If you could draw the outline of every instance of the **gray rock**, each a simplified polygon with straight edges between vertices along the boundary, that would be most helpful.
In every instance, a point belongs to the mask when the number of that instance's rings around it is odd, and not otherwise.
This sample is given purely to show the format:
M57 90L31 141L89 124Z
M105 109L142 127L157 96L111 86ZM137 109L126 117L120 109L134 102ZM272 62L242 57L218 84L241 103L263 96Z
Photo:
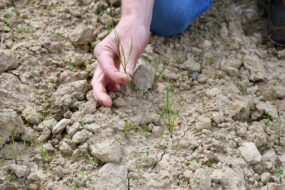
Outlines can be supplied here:
M66 168L60 167L62 166L58 166L52 169L53 173L59 177L59 178L63 178L64 177L70 173L70 172L71 171Z
M214 182L214 188L212 189L220 189L239 190L244 190L246 189L244 177L242 170L241 170L237 168L233 168L223 167L222 169L218 169L214 170L211 176L210 176L212 181Z
M115 163L106 163L99 171L99 177L96 184L95 184L93 189L100 190L127 190L128 188L127 169L125 166L119 165Z
M12 69L16 67L17 67L17 61L16 59L9 50L4 50L0 49L0 73L3 72L8 71L6 70Z
M46 129L42 129L44 130L42 131L40 136L38 137L38 141L43 142L47 141L51 135L51 130L48 128L44 128Z
M58 106L68 106L73 105L76 101L77 100L84 100L86 94L89 88L89 83L85 80L80 80L78 81L72 82L65 84L60 85L56 91L53 95L53 100L55 101L55 105Z
M245 160L246 161L250 164L255 164L260 162L262 157L255 144L251 142L245 142L239 149L242 156Z
M80 144L85 142L89 139L88 138L92 137L90 136L93 134L85 129L84 129L80 131L79 131L74 134L72 138L72 142L76 144Z
M190 176L191 184L191 187L196 190L211 190L211 179L208 174L208 171L204 169L200 168L201 169L196 170L193 175L193 176ZM191 178L192 177L192 180Z
M91 154L96 158L102 161L103 162L120 162L123 153L120 145L117 141L108 139L94 145L90 145L91 147Z
M280 86L274 86L272 87L274 95L278 98L283 99L285 96L285 86L278 85Z
M201 70L201 65L195 61L193 57L188 57L188 59L179 67L181 68L188 71L193 72L200 72Z
M255 55L246 55L243 62L246 69L248 69L250 73L250 75L249 79L256 82L263 81L267 78L266 76L266 72L264 66L264 61L259 58Z
M197 119L197 123L195 128L198 130L209 129L211 128L211 119L207 117L203 116L199 116Z
M67 132L68 135L72 136L78 131L82 129L82 127L79 122L75 122L73 125L69 126L66 128Z
M28 177L29 182L36 183L36 184L40 184L41 182L46 176L41 170L36 170L38 171L31 172L29 176Z
M269 182L272 175L268 172L265 172L261 174L260 179L261 177L261 181L263 184L267 184Z
M232 106L233 112L233 119L236 120L243 121L247 121L249 118L250 114L250 110L251 104L249 99L244 98L242 101L238 101L234 102Z
M36 108L30 105L27 105L29 106L25 106L27 107L23 110L22 115L25 119L25 120L31 124L38 124L40 121L41 116L39 112L36 109Z
M0 149L7 141L11 141L11 137L18 138L24 131L24 125L22 120L17 114L14 110L8 109L0 109L0 132L1 130L0 137Z
M19 178L23 178L27 177L30 173L30 170L28 166L22 165L13 164L8 167L8 171L12 172L14 174Z
M63 141L61 141L59 145L59 149L63 154L67 154L68 155L72 154L72 147L71 149L70 145Z
M72 122L71 121L70 119L65 119L65 118L63 119L56 124L52 130L52 134L57 134L62 132L66 127L68 125Z
M84 24L80 24L72 31L69 37L69 38L74 45L87 45L88 42L93 40L93 30L85 25Z
M44 131L46 129L52 129L57 123L57 122L53 117L52 119L48 119L41 122L39 125L35 126L34 125L34 129L41 131Z
M26 142L33 142L36 138L36 134L38 133L34 133L36 132L31 128L29 127L25 127L24 130L23 135L22 133L21 140L22 140Z
M136 68L136 70L134 74L134 82L137 86L139 90L143 91L147 91L150 87L151 88L155 77L155 73L153 69L149 63L147 63L141 59L140 59L138 64Z
M262 114L265 113L269 115L272 119L277 119L278 117L278 113L276 107L269 102L268 101L266 102L259 102L256 106L257 110L259 110Z

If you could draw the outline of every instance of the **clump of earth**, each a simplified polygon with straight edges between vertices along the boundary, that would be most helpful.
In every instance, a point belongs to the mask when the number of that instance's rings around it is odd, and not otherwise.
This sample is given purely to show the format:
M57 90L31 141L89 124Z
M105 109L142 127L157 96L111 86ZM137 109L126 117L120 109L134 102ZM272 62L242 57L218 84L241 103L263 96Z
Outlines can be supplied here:
M115 105L109 108L98 105L93 97L90 82L97 63L92 54L94 47L109 33L119 20L120 14L120 0L60 0L46 1L24 0L20 1L2 0L0 4L0 166L0 190L36 189L61 190L80 189L113 190L189 190L216 190L220 189L233 190L278 190L285 189L285 63L285 50L275 46L265 38L265 20L258 15L254 1L239 1L227 0L214 2L213 7L195 21L183 34L172 37L164 37L153 35L140 61L133 83L124 86L121 92L111 93Z

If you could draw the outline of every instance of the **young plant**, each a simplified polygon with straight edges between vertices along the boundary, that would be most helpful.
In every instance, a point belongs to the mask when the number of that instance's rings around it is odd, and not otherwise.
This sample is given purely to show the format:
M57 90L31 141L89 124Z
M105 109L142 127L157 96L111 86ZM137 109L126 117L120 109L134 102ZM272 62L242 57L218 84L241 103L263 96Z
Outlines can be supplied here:
M131 122L127 120L125 120L124 123L124 132L126 133L134 129L135 129L135 125Z
M118 48L119 52L114 51L114 52L117 56L119 60L120 65L122 65L124 72L127 73L126 68L128 64L129 60L130 57L133 50L133 41L131 37L130 48L127 56L125 49L122 44L121 41L121 40L116 30L114 30L115 37L117 42L117 50Z
M173 106L173 101L170 90L168 88L166 91L165 100L165 104L162 110L161 115L162 118L169 131L171 135L172 136L174 129L176 123L175 123L179 116L178 111L175 110Z

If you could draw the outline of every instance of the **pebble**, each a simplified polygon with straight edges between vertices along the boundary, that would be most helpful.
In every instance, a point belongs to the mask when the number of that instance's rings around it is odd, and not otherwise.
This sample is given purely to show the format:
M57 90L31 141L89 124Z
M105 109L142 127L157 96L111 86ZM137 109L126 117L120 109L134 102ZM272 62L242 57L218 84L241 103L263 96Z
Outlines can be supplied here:
M87 129L82 129L84 130L79 131L74 134L72 138L72 142L76 144L80 144L86 142L89 137L91 137L92 133L86 130Z
M10 69L16 68L17 64L17 61L11 51L7 50L0 49L0 73L4 72Z
M243 143L241 147L239 149L242 156L245 160L247 162L250 164L255 164L260 162L262 157L255 144L251 142L246 142L244 143Z
M72 122L71 121L70 119L63 119L57 123L52 130L52 134L54 134L54 135L62 132L66 127L68 125Z
M91 154L96 158L102 161L103 162L120 162L121 159L123 154L122 148L118 142L114 140L107 139L103 141L94 145L90 145L91 147Z

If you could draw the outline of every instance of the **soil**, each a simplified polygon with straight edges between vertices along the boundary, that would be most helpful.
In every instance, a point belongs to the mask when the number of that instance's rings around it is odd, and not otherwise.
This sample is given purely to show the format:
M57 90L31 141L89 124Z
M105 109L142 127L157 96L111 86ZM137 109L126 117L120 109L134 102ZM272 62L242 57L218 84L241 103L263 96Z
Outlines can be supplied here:
M1 0L0 5L0 183L0 190L26 189L74 190L78 189L115 190L220 190L280 190L285 188L285 50L276 46L266 38L266 19L260 17L256 9L255 1L245 1L225 0L215 1L213 7L195 21L183 34L172 37L165 37L153 35L147 48L140 61L140 66L134 78L136 82L123 86L122 92L110 93L115 104L110 108L99 106L93 98L90 81L97 64L92 52L97 43L104 38L118 21L120 16L120 0L41 0Z

